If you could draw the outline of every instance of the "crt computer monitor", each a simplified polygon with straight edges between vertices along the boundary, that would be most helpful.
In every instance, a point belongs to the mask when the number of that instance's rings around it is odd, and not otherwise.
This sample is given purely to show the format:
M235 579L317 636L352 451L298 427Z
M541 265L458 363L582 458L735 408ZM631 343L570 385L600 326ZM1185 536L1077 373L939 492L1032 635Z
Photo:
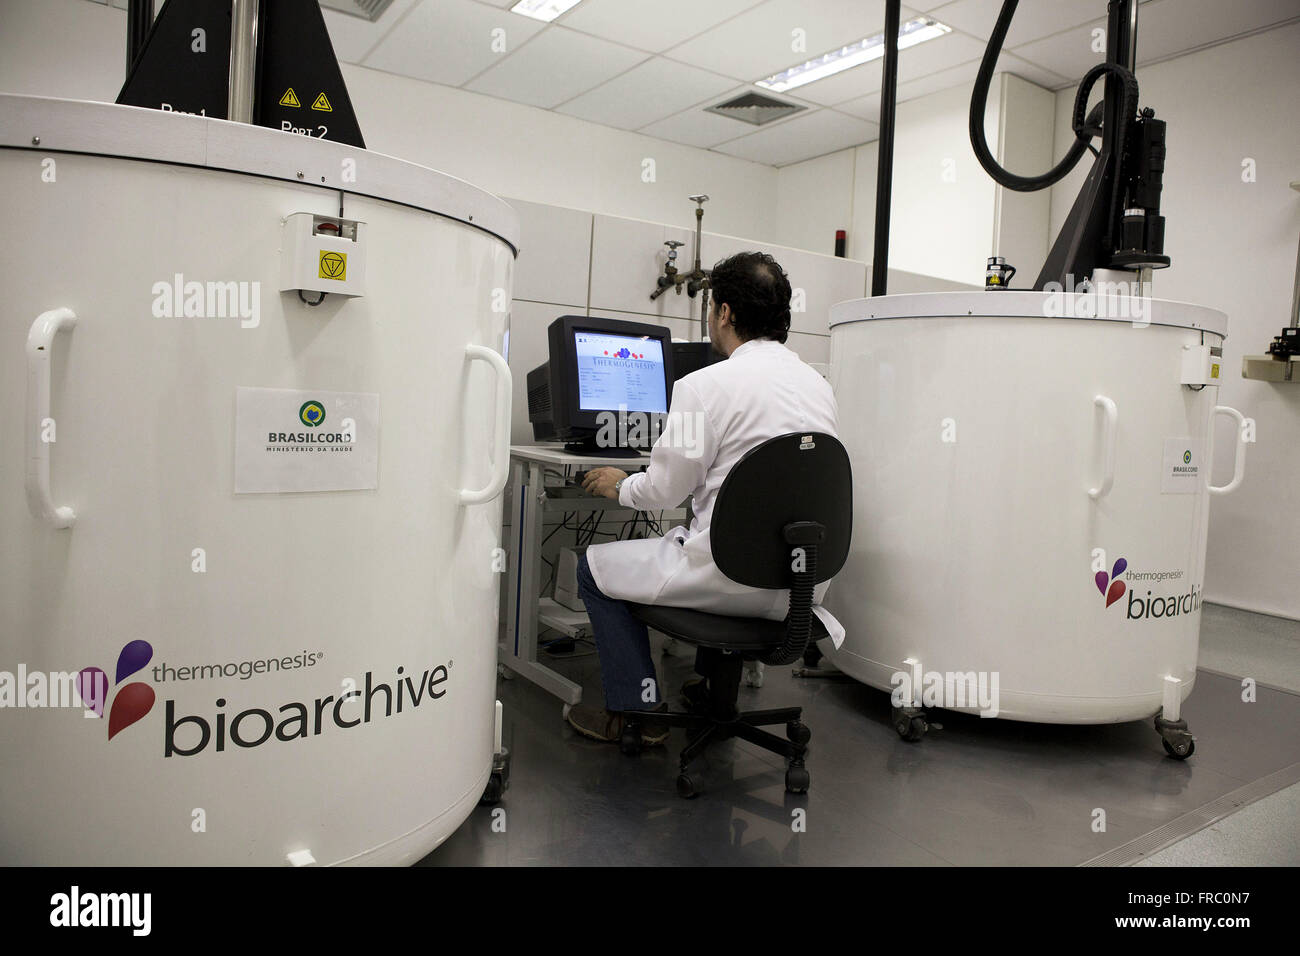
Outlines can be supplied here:
M560 439L566 442L566 451L614 456L637 454L638 449L648 448L659 433L668 409L674 376L671 331L664 326L598 317L564 315L553 321L548 329L548 361L527 374L529 414L536 440Z

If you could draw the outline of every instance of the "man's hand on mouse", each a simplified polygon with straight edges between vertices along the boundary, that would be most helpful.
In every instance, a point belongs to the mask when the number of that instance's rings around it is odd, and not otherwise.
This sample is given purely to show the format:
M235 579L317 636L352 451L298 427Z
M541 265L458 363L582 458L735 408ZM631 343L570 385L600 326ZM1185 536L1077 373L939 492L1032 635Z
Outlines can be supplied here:
M618 499L618 493L615 489L616 483L628 476L626 472L613 467L597 467L588 471L583 480L583 488L589 494L614 499Z

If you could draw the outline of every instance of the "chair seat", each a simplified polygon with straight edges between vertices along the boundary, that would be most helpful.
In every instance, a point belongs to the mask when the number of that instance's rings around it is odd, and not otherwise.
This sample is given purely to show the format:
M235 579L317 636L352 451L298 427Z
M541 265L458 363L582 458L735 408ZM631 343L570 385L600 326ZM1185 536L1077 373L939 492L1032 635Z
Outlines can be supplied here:
M671 637L702 647L749 652L762 652L781 644L786 636L786 622L760 618L725 616L685 608L637 604L629 602L629 609L633 615L647 625ZM810 640L818 640L827 636L827 632L819 617L813 615Z

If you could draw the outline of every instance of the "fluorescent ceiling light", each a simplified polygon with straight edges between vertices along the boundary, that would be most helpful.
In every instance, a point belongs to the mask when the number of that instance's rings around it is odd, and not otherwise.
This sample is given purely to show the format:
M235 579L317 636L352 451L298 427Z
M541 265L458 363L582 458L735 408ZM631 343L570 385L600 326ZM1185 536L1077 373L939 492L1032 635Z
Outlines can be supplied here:
M550 22L576 5L581 0L520 0L511 8L512 12L545 22Z
M885 48L883 32L833 51L758 81L755 85L777 92L784 92L827 77L883 56ZM898 45L899 51L951 32L951 28L931 18L921 17L906 22L900 27Z

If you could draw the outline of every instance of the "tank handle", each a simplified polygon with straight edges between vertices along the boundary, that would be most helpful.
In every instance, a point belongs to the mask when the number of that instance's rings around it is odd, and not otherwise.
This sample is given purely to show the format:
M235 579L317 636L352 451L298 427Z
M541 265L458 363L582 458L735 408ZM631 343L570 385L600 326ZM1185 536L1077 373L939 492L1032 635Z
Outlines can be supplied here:
M26 344L27 380L27 450L25 476L26 494L30 511L34 517L49 522L55 529L68 529L74 524L76 516L72 507L54 505L51 492L50 471L50 447L53 437L47 437L46 427L54 424L51 415L51 354L53 342L59 331L73 329L78 321L75 314L70 308L59 308L42 313L31 326Z
M1216 405L1213 410L1212 416L1222 414L1235 419L1237 425L1236 432L1237 438L1234 457L1234 474L1232 479L1227 485L1219 486L1208 484L1209 474L1207 468L1207 489L1211 494L1220 495L1231 493L1239 487L1244 477L1246 443L1244 439L1245 418L1237 409L1228 406Z
M1094 406L1104 409L1105 423L1103 472L1101 484L1088 490L1089 496L1095 500L1105 496L1112 490L1114 480L1117 438L1117 406L1113 400L1103 395L1096 395L1094 399Z
M497 388L495 413L494 448L495 453L491 478L485 487L476 491L462 489L459 494L460 504L465 505L484 503L495 499L503 490L508 477L512 395L512 380L509 366L500 354L492 348L471 344L466 346L465 352L470 361L483 361L490 365L495 373Z

